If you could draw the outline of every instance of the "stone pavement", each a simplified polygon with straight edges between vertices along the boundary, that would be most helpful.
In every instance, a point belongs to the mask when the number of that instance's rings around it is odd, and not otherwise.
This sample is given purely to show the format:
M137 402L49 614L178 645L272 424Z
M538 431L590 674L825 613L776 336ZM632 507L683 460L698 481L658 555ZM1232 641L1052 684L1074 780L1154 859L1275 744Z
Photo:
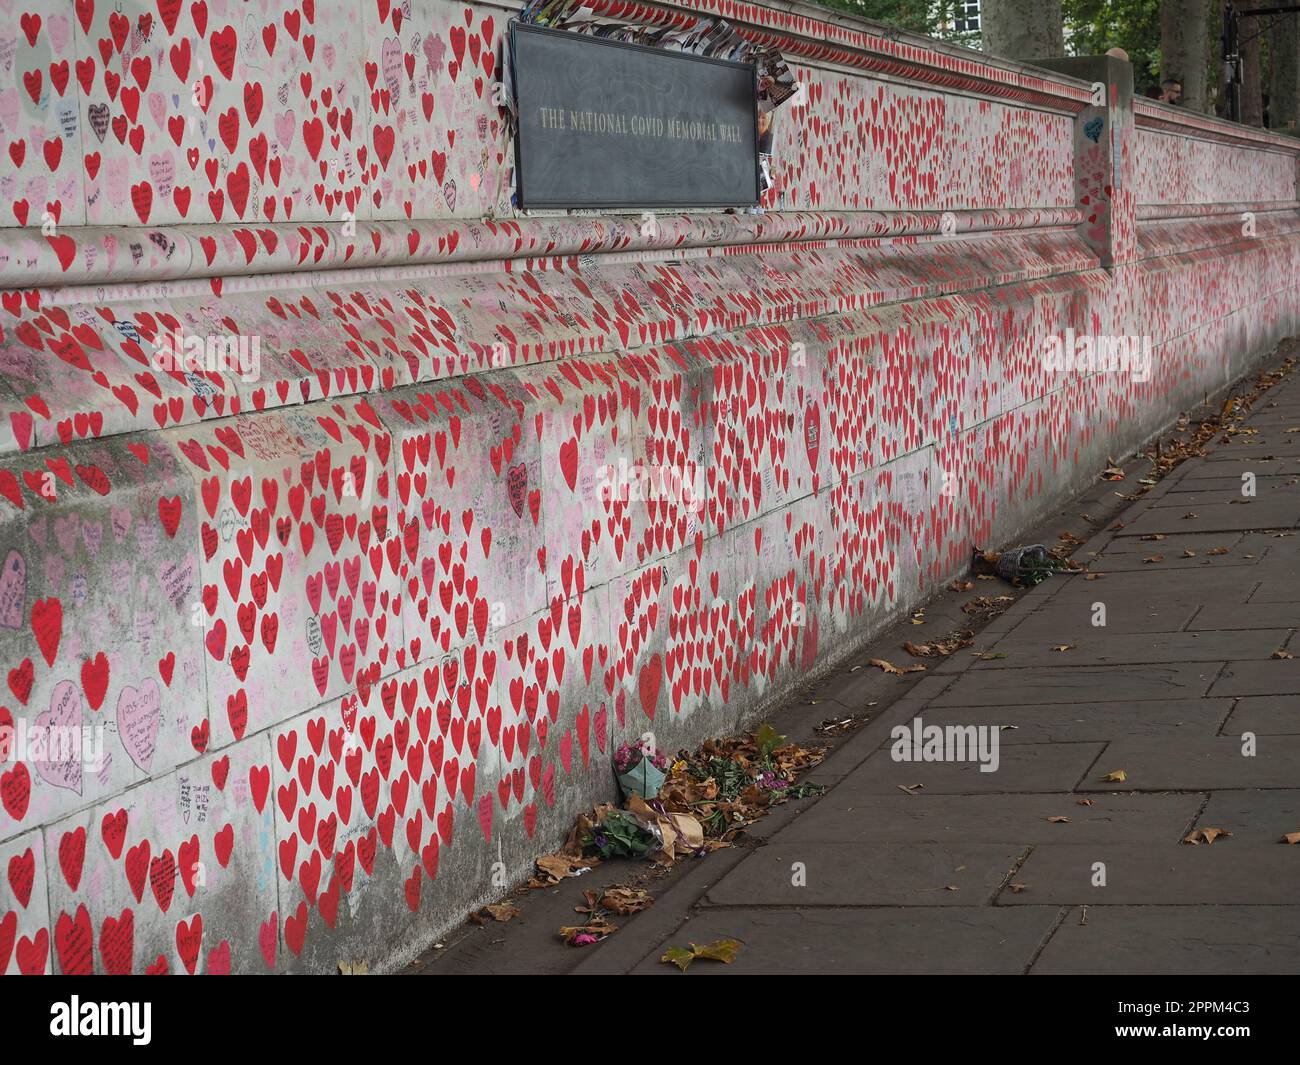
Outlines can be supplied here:
M676 973L658 961L666 946L734 937L744 944L733 966L697 962L692 973L1292 973L1300 971L1300 846L1284 845L1283 834L1300 832L1300 430L1300 377L1292 376L1260 398L1245 430L1178 468L1074 554L1097 575L1054 578L1028 593L937 669L933 668L834 751L810 778L831 786L822 797L780 806L750 833L748 846L714 853L673 878L651 907L602 944L582 951L555 949L555 919L579 896L583 878L531 930L470 944L473 960L446 958L455 967L507 971ZM892 757L891 729L916 718L928 725L985 726L998 741L997 769L982 773L976 761L902 762ZM797 711L806 722L859 710L891 679L869 668L832 677ZM1230 831L1209 845L1182 842L1195 829ZM1241 493L1245 474L1255 474L1255 496ZM528 939L550 943L548 954L528 949Z

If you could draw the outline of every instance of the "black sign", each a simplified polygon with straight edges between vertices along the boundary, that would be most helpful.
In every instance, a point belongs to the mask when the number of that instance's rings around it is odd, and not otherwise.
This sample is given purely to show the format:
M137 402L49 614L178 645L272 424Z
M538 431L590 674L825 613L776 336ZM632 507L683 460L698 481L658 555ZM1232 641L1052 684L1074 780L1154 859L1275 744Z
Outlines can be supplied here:
M746 206L759 202L754 66L546 29L517 23L510 28L518 118L516 157L518 199L523 208L670 207Z

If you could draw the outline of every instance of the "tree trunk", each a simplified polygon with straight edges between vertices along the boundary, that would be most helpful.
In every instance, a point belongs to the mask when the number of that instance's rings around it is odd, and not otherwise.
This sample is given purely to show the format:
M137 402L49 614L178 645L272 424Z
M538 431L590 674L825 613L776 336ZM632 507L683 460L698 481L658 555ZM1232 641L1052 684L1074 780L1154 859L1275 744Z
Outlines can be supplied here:
M1288 132L1295 132L1300 111L1300 19L1292 15L1271 20L1269 47L1271 73L1269 111L1271 128Z
M1042 58L1057 58L1064 54L1062 10L1062 0L985 0L981 5L981 24L985 51L996 56L1024 61Z
M1241 123L1261 128L1263 122L1261 67L1261 42L1258 34L1261 28L1256 18L1240 18L1239 31L1239 49L1242 60L1242 82L1240 89Z
M1199 112L1206 112L1208 0L1161 0L1160 13L1162 81L1172 78L1181 82L1183 94L1182 107Z

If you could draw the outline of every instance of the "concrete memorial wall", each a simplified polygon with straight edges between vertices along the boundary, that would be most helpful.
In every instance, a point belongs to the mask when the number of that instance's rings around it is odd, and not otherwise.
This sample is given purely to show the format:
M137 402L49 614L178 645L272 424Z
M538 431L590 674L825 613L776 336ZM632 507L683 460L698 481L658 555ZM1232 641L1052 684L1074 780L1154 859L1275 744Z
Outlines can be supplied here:
M778 109L766 212L525 213L512 209L509 122L494 101L511 7L442 1L0 0L0 728L0 972L328 972L342 960L393 969L488 900L562 840L578 812L613 795L612 750L649 730L670 751L745 726L966 568L973 548L1000 546L1187 407L1227 384L1296 327L1300 246L1295 142L1132 99L1123 63L1084 59L1067 74L1000 61L795 4L595 2L595 11L627 22L680 25L721 15L752 39L779 47L805 87L799 106ZM1134 359L1119 370L1056 369L1047 354L1067 338L1091 337ZM192 341L224 361L196 373L166 361Z

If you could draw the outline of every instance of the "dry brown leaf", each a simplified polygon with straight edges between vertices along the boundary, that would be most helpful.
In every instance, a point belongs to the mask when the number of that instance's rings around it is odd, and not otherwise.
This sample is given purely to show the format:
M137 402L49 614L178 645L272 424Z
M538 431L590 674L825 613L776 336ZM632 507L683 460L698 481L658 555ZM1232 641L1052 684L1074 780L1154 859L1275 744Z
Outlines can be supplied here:
M1026 890L1028 885L1021 882L1016 882L1009 885L1010 890L1014 893L1020 893Z
M481 907L469 915L469 920L477 925L482 926L491 921L502 923L508 922L513 918L521 915L521 911L511 903L501 903L497 904L489 904Z
M1300 831L1287 833L1282 837L1282 842L1292 845L1300 844Z
M959 630L942 637L937 637L922 644L916 644L910 641L904 643L903 649L914 657L946 657L952 654L957 650L968 646L972 643L973 633L969 630Z
M1185 548L1182 553L1182 557L1187 558L1192 558L1196 556L1196 552L1189 548Z
M1062 644L1051 647L1051 650L1055 652L1064 652L1075 649L1076 645L1068 644Z
M1152 533L1154 534L1147 534L1140 537L1141 540L1146 541L1162 541L1167 538L1167 534Z
M1049 823L1062 824L1070 823L1070 818L1062 815L1048 816L1046 819Z
M1143 559L1143 562L1148 564L1155 563L1159 563L1164 561L1164 556L1157 554Z
M1229 554L1229 548L1225 547L1217 547L1210 550L1208 554L1212 556L1219 556Z
M870 659L869 664L875 666L888 674L899 675L926 670L925 666L918 663L909 666L905 668L901 668L883 659Z
M598 859L583 858L559 853L542 856L535 861L539 876L534 878L534 883L545 886L559 882L563 879L580 875L588 869L600 864Z
M1271 658L1277 660L1289 660L1295 657L1291 652L1280 648L1272 653Z
M1182 840L1183 844L1198 845L1201 843L1211 844L1220 837L1229 838L1234 833L1218 828L1209 827L1195 829Z
M644 889L624 886L617 886L607 889L601 896L598 904L611 912L620 915L629 915L648 908L654 901L649 892Z
M1094 805L1094 800L1086 798L1082 798L1076 801L1076 805L1082 806L1089 807Z
M1125 782L1127 779L1126 772L1122 769L1107 774L1100 779L1104 782Z

